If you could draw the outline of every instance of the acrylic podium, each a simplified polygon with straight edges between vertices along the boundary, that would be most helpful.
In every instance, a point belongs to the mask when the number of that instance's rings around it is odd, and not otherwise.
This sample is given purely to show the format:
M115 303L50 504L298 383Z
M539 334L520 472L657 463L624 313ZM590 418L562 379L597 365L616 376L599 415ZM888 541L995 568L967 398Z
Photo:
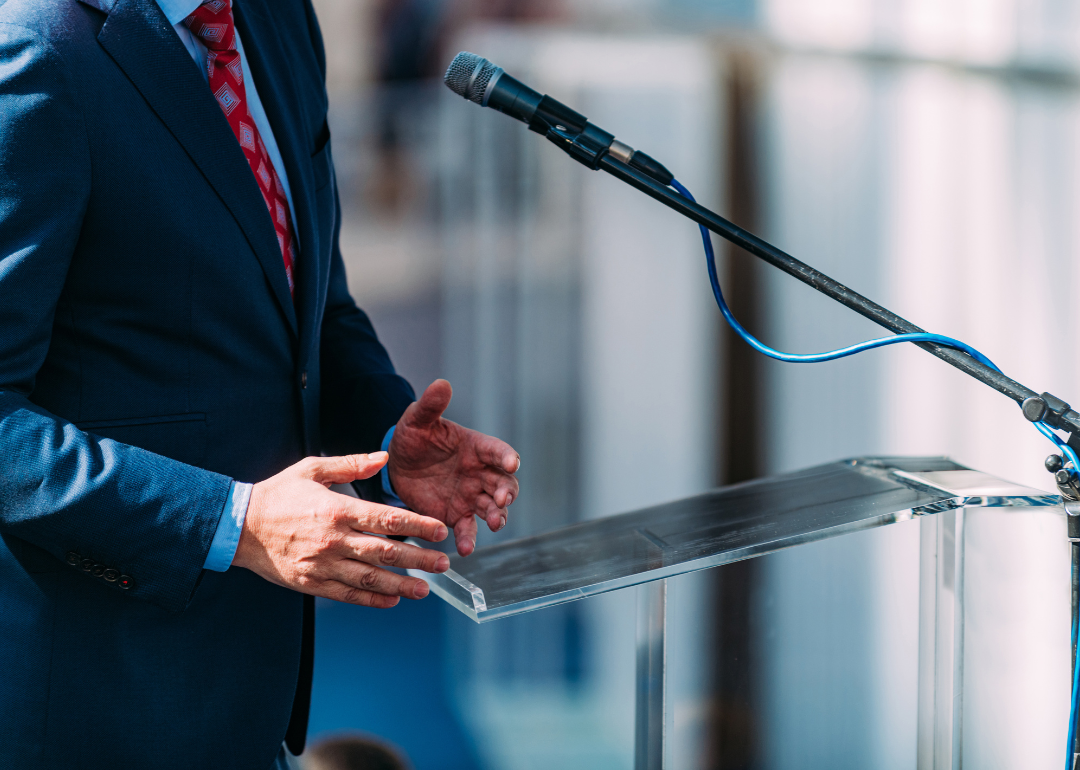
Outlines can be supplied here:
M886 457L845 461L723 488L672 503L570 526L553 532L479 549L470 558L452 558L450 571L438 576L422 575L437 595L479 624L608 592L638 586L635 752L635 770L659 770L665 766L665 688L666 578L865 530L919 520L918 770L964 767L1025 768L1058 767L1065 751L1071 664L1071 558L1064 511L1058 496L1012 484L941 458Z

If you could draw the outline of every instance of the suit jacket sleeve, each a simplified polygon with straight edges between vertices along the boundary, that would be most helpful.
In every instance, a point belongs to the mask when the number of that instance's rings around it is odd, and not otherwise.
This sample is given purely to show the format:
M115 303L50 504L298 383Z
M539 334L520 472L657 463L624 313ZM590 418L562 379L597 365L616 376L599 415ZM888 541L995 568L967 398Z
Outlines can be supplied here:
M91 174L86 132L65 66L59 55L33 32L14 25L0 23L0 537L22 539L63 560L89 559L130 576L135 581L127 593L175 612L184 609L192 598L232 480L143 450L89 434L33 403L34 380L48 352L55 315L63 310L62 291L89 201ZM102 581L103 590L121 590L116 582Z

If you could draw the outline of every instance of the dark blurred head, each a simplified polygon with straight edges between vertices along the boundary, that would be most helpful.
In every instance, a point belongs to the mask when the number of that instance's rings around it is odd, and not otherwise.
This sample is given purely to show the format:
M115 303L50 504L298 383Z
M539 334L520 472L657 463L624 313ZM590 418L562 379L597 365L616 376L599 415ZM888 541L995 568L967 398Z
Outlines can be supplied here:
M411 770L411 766L397 749L377 739L364 736L349 735L324 740L311 747L303 756L303 770Z

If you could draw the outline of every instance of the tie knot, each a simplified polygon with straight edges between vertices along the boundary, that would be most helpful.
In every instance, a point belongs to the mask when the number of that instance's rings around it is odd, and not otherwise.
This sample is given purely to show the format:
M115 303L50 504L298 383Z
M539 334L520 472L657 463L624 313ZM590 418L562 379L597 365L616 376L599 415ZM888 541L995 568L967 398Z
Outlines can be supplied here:
M219 52L236 50L233 14L229 0L207 0L186 18L183 23L210 50Z

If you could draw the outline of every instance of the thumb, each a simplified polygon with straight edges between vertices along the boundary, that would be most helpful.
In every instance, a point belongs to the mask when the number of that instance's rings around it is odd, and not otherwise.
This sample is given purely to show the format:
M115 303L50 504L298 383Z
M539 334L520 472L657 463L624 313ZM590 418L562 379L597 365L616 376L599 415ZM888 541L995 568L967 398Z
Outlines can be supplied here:
M415 427L423 427L433 424L438 421L449 404L452 396L452 388L449 382L443 379L437 379L424 391L419 400L409 407L410 414L409 420Z
M320 458L316 458L311 468L310 475L311 479L325 486L333 484L343 484L372 477L385 465L388 459L388 453L383 451L373 453Z

